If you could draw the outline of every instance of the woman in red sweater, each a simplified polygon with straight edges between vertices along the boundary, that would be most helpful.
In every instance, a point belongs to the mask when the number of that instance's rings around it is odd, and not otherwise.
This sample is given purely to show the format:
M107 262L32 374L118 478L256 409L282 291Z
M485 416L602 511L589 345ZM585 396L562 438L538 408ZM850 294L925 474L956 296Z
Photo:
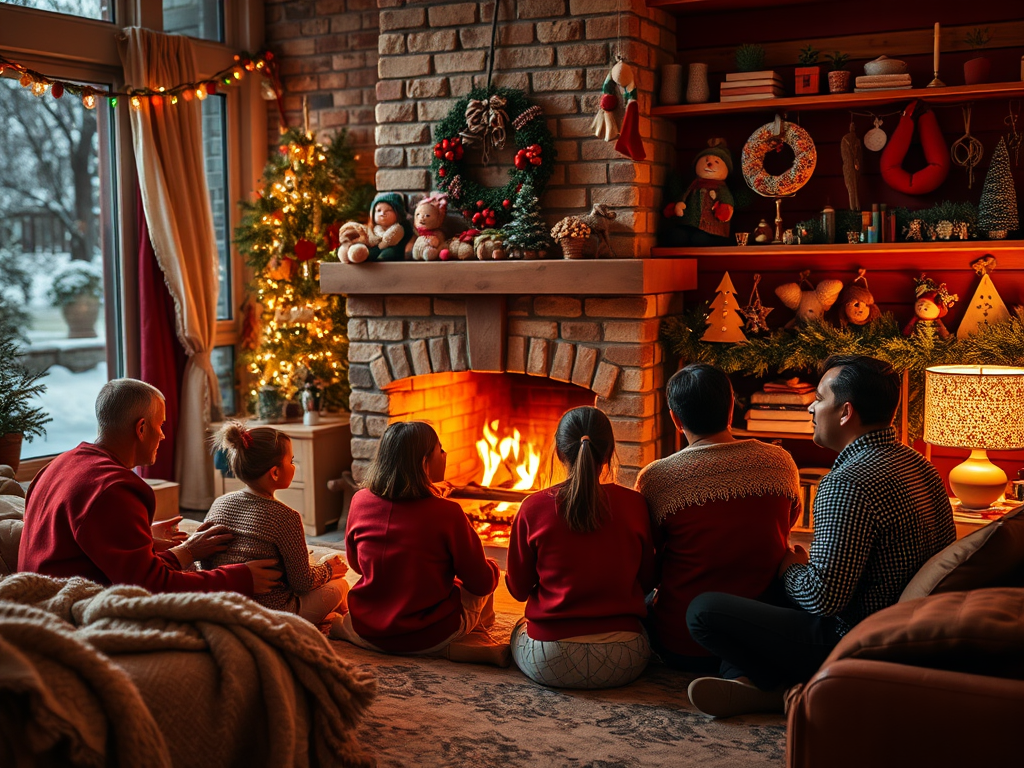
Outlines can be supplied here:
M398 422L387 427L360 491L353 496L348 516L345 547L349 566L362 577L348 593L349 612L332 627L332 636L384 653L441 655L456 661L475 661L508 666L510 661L508 645L494 642L485 630L494 623L493 593L498 583L499 569L495 561L485 557L481 542L458 503L442 498L435 484L444 480L447 457L433 428L424 422Z
M563 688L608 688L627 684L637 678L646 666L651 652L640 620L646 615L645 596L655 585L654 555L647 503L639 493L613 483L601 484L601 478L609 466L615 447L611 425L606 415L594 407L581 407L565 412L555 434L557 458L565 465L568 477L564 483L536 493L524 501L514 521L509 546L506 583L512 596L527 603L524 617L516 624L511 637L512 655L522 672L538 683Z

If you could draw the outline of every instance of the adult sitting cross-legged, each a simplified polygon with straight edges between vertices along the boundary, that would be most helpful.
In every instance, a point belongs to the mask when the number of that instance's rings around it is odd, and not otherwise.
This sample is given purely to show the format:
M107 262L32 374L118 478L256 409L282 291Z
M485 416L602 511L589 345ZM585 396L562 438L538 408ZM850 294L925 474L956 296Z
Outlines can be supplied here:
M673 374L665 391L674 425L687 437L687 448L647 466L638 477L637 488L647 499L652 518L659 586L647 620L654 647L668 665L694 672L718 672L719 660L690 637L685 615L692 599L705 592L714 591L750 598L765 597L769 589L781 595L777 582L777 569L788 549L788 533L801 511L798 469L786 450L757 440L738 440L729 431L735 397L727 374L707 364L692 364Z
M919 567L956 538L951 506L941 476L923 456L897 441L892 424L899 402L900 376L886 363L862 355L832 356L825 362L815 401L808 407L814 421L814 443L839 452L831 471L821 481L814 505L815 534L809 554L799 547L787 553L778 569L788 597L796 607L781 607L721 593L702 594L691 603L687 618L692 637L723 660L722 678L698 678L689 685L689 699L700 712L719 717L762 711L782 711L785 688L810 679L845 633L868 615L894 604Z
M109 381L100 391L95 405L98 428L96 443L84 443L61 455L37 474L28 491L17 569L62 578L77 576L102 584L132 584L156 592L189 592L234 591L249 596L269 591L280 576L273 560L262 560L197 572L185 571L195 561L224 550L233 537L223 526L207 527L184 541L157 552L152 527L156 498L150 486L131 469L153 464L163 435L165 404L161 391L142 381L126 378Z

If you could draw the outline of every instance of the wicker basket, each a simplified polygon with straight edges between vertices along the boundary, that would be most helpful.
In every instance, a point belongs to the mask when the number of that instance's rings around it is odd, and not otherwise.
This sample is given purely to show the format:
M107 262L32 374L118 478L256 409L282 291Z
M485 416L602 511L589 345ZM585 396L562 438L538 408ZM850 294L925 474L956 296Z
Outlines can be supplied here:
M581 238L560 238L558 242L563 251L565 259L582 259L584 250L585 240Z

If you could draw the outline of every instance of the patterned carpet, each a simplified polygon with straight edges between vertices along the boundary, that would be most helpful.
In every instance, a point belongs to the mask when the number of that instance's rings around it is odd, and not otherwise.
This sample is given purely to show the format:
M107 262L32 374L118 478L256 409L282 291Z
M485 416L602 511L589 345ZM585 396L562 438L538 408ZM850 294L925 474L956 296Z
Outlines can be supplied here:
M336 652L354 664L371 667L378 677L379 694L360 730L363 744L376 755L380 768L498 766L505 768L638 768L699 765L703 768L751 768L784 764L785 724L782 716L754 716L717 722L694 711L684 693L690 678L654 663L632 686L604 691L564 691L544 688L528 680L514 667L506 669L449 662L445 660L384 656L335 641ZM495 635L507 637L515 617L499 613Z

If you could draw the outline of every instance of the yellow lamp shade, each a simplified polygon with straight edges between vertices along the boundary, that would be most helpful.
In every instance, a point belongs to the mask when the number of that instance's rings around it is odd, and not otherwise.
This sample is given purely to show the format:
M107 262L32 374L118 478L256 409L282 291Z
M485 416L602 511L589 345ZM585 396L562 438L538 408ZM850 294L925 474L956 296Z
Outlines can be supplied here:
M925 395L924 440L934 445L960 448L994 450L1012 450L1024 447L1024 368L997 366L952 365L926 368Z

